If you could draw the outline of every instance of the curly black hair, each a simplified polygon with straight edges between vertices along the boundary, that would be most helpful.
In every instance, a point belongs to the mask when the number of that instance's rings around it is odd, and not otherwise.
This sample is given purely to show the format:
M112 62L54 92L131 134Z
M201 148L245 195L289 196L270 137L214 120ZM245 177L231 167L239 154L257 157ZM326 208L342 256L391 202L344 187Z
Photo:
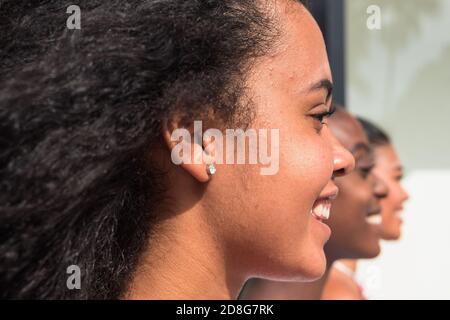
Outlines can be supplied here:
M148 163L149 146L161 140L161 122L180 110L193 118L204 113L206 106L210 106L224 123L251 121L251 107L243 102L245 77L254 58L266 54L279 35L274 18L264 11L258 0L144 0L78 1L81 11L82 30L67 30L66 23L68 1L38 1L23 5L15 1L2 1L0 32L2 82L0 86L0 299L114 299L122 297L151 231L151 226L158 218L159 204L164 202L166 188L164 171ZM82 270L81 290L68 290L66 267L77 264Z

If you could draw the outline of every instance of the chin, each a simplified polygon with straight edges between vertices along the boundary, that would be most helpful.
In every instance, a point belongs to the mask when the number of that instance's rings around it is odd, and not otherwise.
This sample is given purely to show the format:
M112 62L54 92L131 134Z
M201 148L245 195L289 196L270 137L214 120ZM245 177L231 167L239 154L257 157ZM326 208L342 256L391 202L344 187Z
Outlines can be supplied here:
M316 252L309 254L301 254L304 258L301 260L291 261L286 265L284 266L284 270L279 272L281 278L276 280L295 282L311 282L320 279L324 274L326 270L326 259L322 249L321 252Z
M378 244L366 252L366 256L363 258L370 259L377 257L381 252L381 248L379 244Z
M396 241L400 240L401 236L401 232L399 231L397 232L388 232L383 235L383 240L390 241Z
M308 282L316 280L322 277L326 269L326 258L322 247L316 244L309 243L307 246L297 246L294 248L290 247L288 250L271 257L268 261L267 257L259 262L259 266L264 265L264 270L261 269L258 277L268 279L273 281L290 282Z
M355 249L347 252L351 252L354 254L349 254L348 257L344 257L342 258L361 259L371 259L376 257L381 253L381 249L380 242L378 241L370 241L373 243L367 242L365 242L365 246L357 248L352 248Z
M401 237L401 223L394 221L389 221L389 223L386 223L382 225L382 239L388 241L396 241L400 239Z
M310 262L307 267L302 270L302 275L303 281L314 281L320 279L324 274L326 270L326 259L325 254L321 248L319 253L311 254L311 259L308 261Z

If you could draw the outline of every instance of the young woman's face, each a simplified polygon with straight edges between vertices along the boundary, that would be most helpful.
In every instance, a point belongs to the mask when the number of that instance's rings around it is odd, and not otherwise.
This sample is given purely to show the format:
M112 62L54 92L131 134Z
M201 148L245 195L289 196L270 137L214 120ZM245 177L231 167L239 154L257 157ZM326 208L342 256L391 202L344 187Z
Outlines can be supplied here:
M371 258L376 256L380 253L379 239L380 241L379 224L370 221L381 213L380 199L386 196L387 188L374 173L372 169L374 165L374 157L363 129L357 120L345 111L339 111L335 119L330 121L330 128L342 144L354 155L356 162L355 170L347 176L335 179L340 191L339 195L335 202L329 224L333 231L331 238L326 247L327 257L332 259L351 258Z
M219 236L225 238L226 246L234 257L233 261L251 271L251 276L262 276L274 279L315 279L323 274L326 264L323 248L330 235L330 228L314 216L311 211L326 213L320 205L322 200L336 195L337 188L332 179L333 175L341 174L351 170L354 164L353 157L335 140L321 116L330 110L331 95L327 84L331 81L331 74L323 39L317 24L305 8L294 2L278 1L275 9L282 32L280 42L274 45L273 53L257 61L247 80L248 93L256 110L256 116L250 128L256 129L279 130L279 171L274 175L262 176L260 172L261 165L217 165L217 173L209 184L206 193L216 211L224 213L209 218L218 224Z
M396 240L400 238L401 234L401 228L402 220L400 215L403 210L403 204L409 197L407 193L403 188L401 184L401 180L403 176L403 171L401 163L397 154L392 145L384 145L375 147L375 154L376 164L374 168L374 171L381 180L385 183L389 190L387 197L381 200L382 212L382 220L381 224L382 238L386 240Z

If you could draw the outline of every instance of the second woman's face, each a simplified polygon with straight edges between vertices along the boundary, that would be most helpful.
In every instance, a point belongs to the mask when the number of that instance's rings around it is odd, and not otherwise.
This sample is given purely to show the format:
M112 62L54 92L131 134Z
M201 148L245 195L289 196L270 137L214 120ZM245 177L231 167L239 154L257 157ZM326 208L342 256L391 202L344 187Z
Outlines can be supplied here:
M345 111L339 111L337 117L330 122L330 127L342 144L353 153L356 160L355 170L347 176L335 179L340 191L339 195L335 202L329 224L333 231L332 236L326 247L327 257L332 259L353 258L371 258L377 256L380 251L379 242L380 238L379 225L371 220L381 214L380 199L386 196L387 190L385 186L372 170L374 166L374 157L363 129L357 120Z
M400 216L403 210L403 204L409 197L407 193L403 188L401 184L401 180L403 176L402 166L395 150L392 145L384 145L375 147L375 154L376 164L374 168L374 171L381 180L385 183L389 190L387 197L381 200L382 212L381 228L382 234L382 238L386 240L396 240L400 238L401 234L401 228L402 220Z
M261 175L260 169L269 165L217 165L217 172L206 191L206 195L219 214L208 218L218 224L217 237L225 238L226 247L233 256L233 260L227 262L230 267L234 262L240 266L245 265L252 275L275 279L301 280L318 278L324 273L326 262L323 247L330 235L330 228L317 217L328 213L329 199L335 196L337 189L331 177L350 171L354 164L353 157L337 142L328 129L324 115L330 110L331 98L331 74L322 34L309 12L298 3L289 1L277 1L275 9L282 33L279 43L274 44L273 53L257 60L247 80L248 94L257 114L251 128L258 131L263 130L279 130L279 147L271 157L279 157L279 170L273 175ZM274 141L270 141L268 148L269 151Z

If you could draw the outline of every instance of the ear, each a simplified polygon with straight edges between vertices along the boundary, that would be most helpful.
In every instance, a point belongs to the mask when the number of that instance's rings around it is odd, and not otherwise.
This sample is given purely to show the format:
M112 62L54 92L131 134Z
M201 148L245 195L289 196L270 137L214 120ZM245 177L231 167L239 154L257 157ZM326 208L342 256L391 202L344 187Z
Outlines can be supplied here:
M208 164L214 163L213 155L212 157L213 145L210 139L204 141L200 122L194 122L194 130L190 130L183 126L182 118L176 117L163 121L162 126L162 134L165 142L171 154L172 163L181 167L193 177L200 182L208 182L210 179L207 169Z

